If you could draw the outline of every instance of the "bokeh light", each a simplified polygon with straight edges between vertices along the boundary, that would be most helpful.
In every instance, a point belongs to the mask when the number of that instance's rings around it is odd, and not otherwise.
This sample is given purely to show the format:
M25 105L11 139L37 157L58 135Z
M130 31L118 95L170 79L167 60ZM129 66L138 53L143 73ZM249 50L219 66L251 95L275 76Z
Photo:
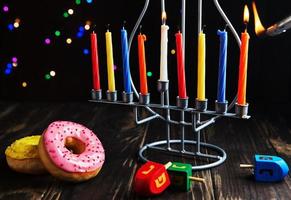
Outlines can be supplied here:
M86 0L87 2L88 3L90 4L94 1L92 0Z
M79 5L81 4L81 0L75 0L75 2L78 6Z
M15 27L13 28L18 28L20 24L18 23L20 22L14 22L13 26Z
M85 30L90 30L90 26L91 25L87 24L84 26Z
M84 55L88 55L89 53L89 49L85 48L84 50L83 48L83 53Z
M153 75L151 71L149 71L148 73L147 71L147 76L149 77L153 77L151 76Z
M83 37L84 34L82 32L78 32L76 36L79 38Z
M114 70L115 72L118 68L115 64L114 66Z
M175 49L172 49L171 52L172 56L173 55L176 53Z
M4 73L6 74L4 75L8 75L12 73L12 70L10 69L5 69Z
M59 37L61 34L62 33L58 30L55 31L55 36Z
M49 73L51 77L52 77L56 76L56 72L52 70L53 71L49 71L51 72Z
M24 87L24 88L28 86L27 82L22 82L22 87Z
M3 8L3 12L9 12L9 7L6 5L4 5Z
M17 67L19 65L15 62L13 62L12 65L13 67Z
M7 27L9 31L12 31L14 28L14 26L11 22L10 25L9 23Z
M74 14L74 10L72 9L68 9L67 13L70 15L73 15Z
M83 26L79 26L79 30L80 32L84 32L85 30Z
M72 43L72 39L71 38L67 38L66 41L67 44L71 44Z
M6 67L8 68L6 69L12 69L13 66L12 63L7 63Z
M45 80L50 80L51 78L50 74L45 74Z
M69 16L68 12L64 12L63 15L65 18L69 17Z
M46 46L47 45L51 44L51 42L50 38L46 38L44 42L45 42Z
M17 57L12 57L11 61L15 63L18 61Z

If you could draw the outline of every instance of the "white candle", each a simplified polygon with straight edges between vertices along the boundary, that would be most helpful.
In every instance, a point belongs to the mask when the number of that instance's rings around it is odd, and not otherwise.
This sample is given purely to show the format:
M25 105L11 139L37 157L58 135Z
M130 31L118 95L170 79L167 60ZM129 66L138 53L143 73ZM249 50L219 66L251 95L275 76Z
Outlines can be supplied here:
M168 81L168 71L167 67L168 51L168 34L169 26L168 26L164 24L161 27L161 46L160 63L160 81Z

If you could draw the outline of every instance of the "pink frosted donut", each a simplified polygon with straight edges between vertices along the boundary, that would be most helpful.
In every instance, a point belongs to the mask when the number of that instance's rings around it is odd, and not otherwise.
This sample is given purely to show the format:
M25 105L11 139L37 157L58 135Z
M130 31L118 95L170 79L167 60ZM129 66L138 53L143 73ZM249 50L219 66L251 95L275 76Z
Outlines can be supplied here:
M52 123L51 123L42 135L39 145L39 151L40 157L44 165L51 174L63 180L73 181L77 182L87 180L97 175L103 165L105 158L104 150L100 141L93 132L84 126L73 122L65 121L57 121Z

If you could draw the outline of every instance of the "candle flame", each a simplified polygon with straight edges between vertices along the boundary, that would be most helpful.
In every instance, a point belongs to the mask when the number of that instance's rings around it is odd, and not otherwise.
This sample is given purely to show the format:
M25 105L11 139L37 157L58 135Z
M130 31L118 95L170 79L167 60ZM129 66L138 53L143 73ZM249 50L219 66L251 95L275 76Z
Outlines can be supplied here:
M261 22L256 6L255 2L252 3L252 4L254 16L255 26L255 31L257 35L259 35L265 32L265 29Z
M243 20L245 24L248 24L249 20L249 10L247 5L245 5L244 8L244 15Z
M162 14L161 18L163 23L164 25L167 19L167 15L165 11L163 11Z

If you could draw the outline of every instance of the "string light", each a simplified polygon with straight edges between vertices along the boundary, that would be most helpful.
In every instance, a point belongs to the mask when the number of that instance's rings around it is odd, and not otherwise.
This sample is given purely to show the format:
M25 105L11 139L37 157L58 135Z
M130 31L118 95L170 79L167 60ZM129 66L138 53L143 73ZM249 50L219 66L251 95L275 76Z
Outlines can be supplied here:
M91 25L87 24L84 26L85 30L90 30L90 26Z
M67 38L66 41L67 44L71 44L72 43L72 39L71 38Z
M55 31L55 36L59 37L61 34L62 33L58 30Z
M27 82L22 82L22 87L24 88L28 86Z
M52 70L51 72L50 70L50 76L52 77L56 76L56 72Z
M151 76L153 75L151 71L149 71L148 73L147 71L147 76L149 77L153 77Z
M74 10L72 9L68 9L67 13L70 15L73 15L74 14Z
M45 41L44 41L46 45L49 45L51 42L50 38L46 38Z
M9 7L6 5L4 5L3 8L3 12L9 12Z
M88 55L89 53L89 51L86 47L84 50L83 48L83 53L84 55Z

